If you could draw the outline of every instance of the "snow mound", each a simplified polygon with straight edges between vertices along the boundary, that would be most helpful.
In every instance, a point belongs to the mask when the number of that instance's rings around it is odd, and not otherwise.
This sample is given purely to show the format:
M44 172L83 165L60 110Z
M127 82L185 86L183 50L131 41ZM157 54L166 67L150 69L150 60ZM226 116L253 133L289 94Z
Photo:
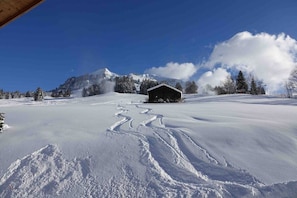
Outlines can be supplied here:
M69 191L76 185L80 183L91 183L90 170L90 159L76 159L69 161L63 158L62 154L56 145L47 145L39 150L28 155L21 159L17 160L11 164L8 170L0 180L0 197L35 197L56 196Z

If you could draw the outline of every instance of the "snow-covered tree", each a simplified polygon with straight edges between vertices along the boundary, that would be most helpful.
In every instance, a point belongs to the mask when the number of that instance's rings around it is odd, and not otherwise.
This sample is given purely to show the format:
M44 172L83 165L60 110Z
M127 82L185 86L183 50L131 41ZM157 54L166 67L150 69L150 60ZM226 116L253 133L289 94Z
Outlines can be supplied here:
M44 98L44 93L40 87L38 87L34 93L34 101L42 101Z
M232 94L236 93L236 86L234 81L230 75L228 76L227 77L223 84L223 89L225 90L226 94Z
M3 130L4 125L4 121L5 117L4 118L4 113L0 113L0 132L4 131Z
M114 91L120 93L135 93L136 89L134 82L132 78L132 77L127 76L124 76L120 77L116 77L115 82L115 86Z
M183 87L182 86L178 81L175 86L175 88L181 91L183 91Z
M256 81L257 89L257 94L260 95L265 95L266 93L264 86L265 88L265 86L263 82L264 81L258 80Z
M194 81L188 81L187 83L186 81L185 93L188 94L192 94L197 93L198 89L198 87Z
M288 80L288 82L286 82L286 89L287 91L288 97L292 97L294 92L296 92L297 90L297 66L294 70L293 68L293 71L292 71Z
M159 83L156 81L151 80L147 79L143 80L140 86L140 92L138 93L142 94L147 95L147 90L153 87L158 85Z
M250 90L250 94L254 95L258 95L258 92L256 83L254 77L252 77L251 83L250 88L251 86Z
M88 87L89 88L84 88L82 94L83 97L94 96L94 95L98 95L103 93L102 89L101 89L99 84L94 84Z
M4 99L5 97L5 95L3 89L0 89L0 99Z
M71 90L69 89L56 89L52 91L51 96L54 97L70 97L71 93Z
M248 84L247 84L244 76L242 72L243 71L239 71L236 81L236 92L239 93L247 93L248 91Z
M5 92L4 94L4 98L7 99L11 99L12 97L11 98L11 93L9 92Z
M34 95L34 93L30 91L28 91L25 93L25 97L33 97Z

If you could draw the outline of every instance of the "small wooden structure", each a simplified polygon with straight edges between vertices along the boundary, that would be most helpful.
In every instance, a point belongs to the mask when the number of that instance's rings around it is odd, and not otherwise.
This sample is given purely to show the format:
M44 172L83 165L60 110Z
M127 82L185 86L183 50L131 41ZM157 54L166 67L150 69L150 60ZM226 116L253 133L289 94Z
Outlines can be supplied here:
M27 12L36 6L40 3L44 1L42 0L0 0L0 27L2 27L6 24L23 14Z
M180 102L182 99L182 91L179 90L173 87L166 84L161 84L147 90L148 94L149 97L148 102L153 103L172 102Z

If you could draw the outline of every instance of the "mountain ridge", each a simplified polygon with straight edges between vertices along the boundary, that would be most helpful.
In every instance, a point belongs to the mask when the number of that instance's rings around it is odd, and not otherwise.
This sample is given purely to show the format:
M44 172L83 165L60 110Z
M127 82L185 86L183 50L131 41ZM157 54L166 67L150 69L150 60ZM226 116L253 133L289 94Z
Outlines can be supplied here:
M161 82L166 82L170 85L174 87L177 82L179 82L183 85L185 83L181 80L163 77L157 75L145 74L136 74L132 73L125 75L120 75L115 73L111 71L107 68L102 68L90 73L81 75L79 76L74 76L69 78L65 80L65 82L60 85L55 89L53 91L57 92L66 90L75 91L83 89L95 84L99 84L104 80L110 81L114 81L116 77L127 76L131 77L134 80L136 88L140 86L141 82L145 80L149 80Z

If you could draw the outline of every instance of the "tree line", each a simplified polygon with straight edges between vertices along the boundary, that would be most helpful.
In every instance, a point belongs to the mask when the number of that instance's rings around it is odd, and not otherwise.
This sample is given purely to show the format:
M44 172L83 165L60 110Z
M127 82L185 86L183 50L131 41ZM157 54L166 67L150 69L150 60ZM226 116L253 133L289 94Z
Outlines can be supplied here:
M169 84L165 81L159 82L155 80L147 79L143 80L142 82L136 81L131 77L127 76L120 76L122 77L117 77L113 80L103 80L96 84L90 85L89 87L83 88L82 92L82 96L85 97L102 94L107 92L107 87L112 87L112 91L120 93L135 93L147 95L147 90L162 83ZM243 93L250 94L254 95L265 94L264 84L260 81L256 81L254 77L251 78L250 83L247 83L246 78L240 70L235 80L229 76L227 78L220 86L210 87L209 89L215 92L219 95L224 94L228 94ZM35 101L43 100L46 93L39 87L33 92L29 91L24 94L17 91L13 92L5 92L2 90L0 90L0 99L6 99L26 97L33 97ZM183 88L182 83L177 82L174 87L179 90L186 94L193 94L198 93L198 85L193 81L189 81L185 83ZM51 92L51 97L70 97L71 93L71 89L56 89ZM137 90L136 85L140 85ZM296 75L297 77L297 70Z
M236 78L237 79L234 79L230 76L228 76L226 80L219 86L217 86L213 88L210 89L215 92L219 95L226 94L232 94L239 93L243 94L260 95L265 94L265 89L262 81L258 81L253 77L252 76L249 84L246 79L246 78L243 74L240 70Z
M141 82L141 84L139 81L135 81L132 77L127 76L123 76L121 77L116 77L114 81L114 90L112 91L119 93L134 93L147 95L147 90L162 83L168 84L170 84L164 81L159 82L155 80L146 79ZM106 84L109 80L104 80L100 82L101 83L90 85L92 86L87 87L82 90L82 96L84 97L102 94L102 93L106 93L104 91ZM182 87L181 83L177 82L175 86L175 88L187 94L191 94L199 92L198 91L198 87L194 81L189 81L185 83L185 88ZM135 86L140 83L140 85L138 89Z
M46 91L45 93L39 86L35 91L27 91L26 93L22 93L18 91L10 92L6 92L2 90L4 89L0 89L0 99L11 99L27 97L34 97L32 98L36 101L40 101L43 100L45 95L46 95Z

